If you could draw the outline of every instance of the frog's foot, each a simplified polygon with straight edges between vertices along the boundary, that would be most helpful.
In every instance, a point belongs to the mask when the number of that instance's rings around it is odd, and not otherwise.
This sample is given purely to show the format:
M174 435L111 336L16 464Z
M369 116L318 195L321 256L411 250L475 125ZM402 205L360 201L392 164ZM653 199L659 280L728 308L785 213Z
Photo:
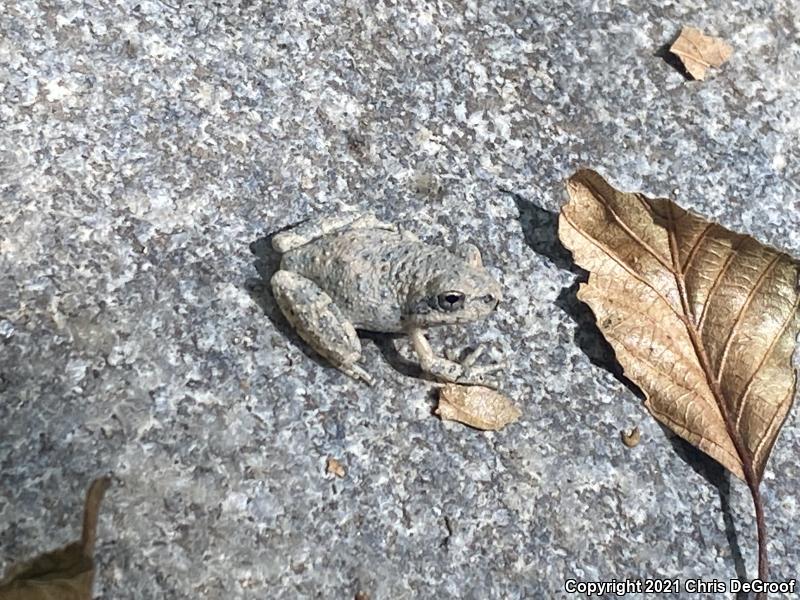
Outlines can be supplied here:
M375 382L373 377L358 365L354 364L344 365L338 366L339 370L356 380L360 380L370 386L374 386Z
M460 244L453 248L453 253L460 257L471 266L478 268L483 266L481 253L477 246L470 243L466 243L464 244Z
M420 366L424 372L442 381L467 385L479 385L496 389L499 385L488 374L503 368L504 364L500 363L486 365L475 365L476 360L483 353L484 349L481 345L459 362L448 358L440 357L434 354L429 343L420 329L413 329L409 333L414 349L420 359Z
M371 213L365 213L356 220L351 223L347 228L354 229L377 229L389 231L399 234L405 240L417 243L421 240L412 232L394 224L381 221Z
M313 281L290 271L280 270L272 276L271 283L274 296L283 314L301 338L319 354L344 373L356 379L361 379L371 386L374 381L371 376L356 364L361 355L361 345L355 329L329 296Z
M463 359L459 360L455 351L447 349L445 352L446 357L451 361L460 363L465 368L471 368L477 360L483 353L485 350L485 346L481 344L466 355ZM493 369L500 368L501 364L490 365Z
M382 222L376 218L374 214L354 211L327 215L310 219L276 235L272 239L273 250L284 253L309 243L323 236L345 229L384 229L398 232L397 226Z

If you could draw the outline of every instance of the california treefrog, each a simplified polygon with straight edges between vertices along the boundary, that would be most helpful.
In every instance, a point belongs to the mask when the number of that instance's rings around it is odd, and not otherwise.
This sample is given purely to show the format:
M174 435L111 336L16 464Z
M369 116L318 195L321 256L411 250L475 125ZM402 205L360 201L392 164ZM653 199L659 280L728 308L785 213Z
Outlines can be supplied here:
M480 252L471 243L451 252L442 247L423 243L413 234L377 220L373 214L343 213L305 222L272 238L273 249L282 254L280 269L271 278L272 291L282 312L304 341L344 373L372 384L372 378L359 364L361 345L355 329L382 332L402 332L409 336L424 372L444 381L471 384L491 385L485 375L502 366L497 364L478 366L474 363L481 351L480 347L460 362L436 356L423 332L426 327L470 322L486 317L496 308L501 298L500 284L483 268Z

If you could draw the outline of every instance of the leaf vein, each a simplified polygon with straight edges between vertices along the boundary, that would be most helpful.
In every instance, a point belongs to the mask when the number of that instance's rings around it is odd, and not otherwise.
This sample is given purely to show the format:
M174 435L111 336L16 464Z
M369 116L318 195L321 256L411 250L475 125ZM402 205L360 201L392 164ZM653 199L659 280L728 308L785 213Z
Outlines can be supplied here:
M780 259L782 254L776 254L772 259L763 269L755 283L750 291L738 313L730 329L720 360L716 376L717 381L721 380L723 372L725 368L732 343L744 318L744 316L763 283L775 267Z
M683 362L694 370L703 378L705 378L705 373L700 366L696 356L688 356L682 352L679 343L671 336L667 333L664 337L670 342L664 345L674 351L676 356ZM642 305L626 301L623 296L619 301L619 305L628 307L639 317L653 325L653 329L663 331L663 323L647 312L638 310Z
M653 291L669 308L680 320L683 316L675 309L671 302L652 285L640 275L634 271L620 258L609 248L602 243L581 230L563 211L562 215L572 228L591 244L608 256L618 265L632 277Z
M587 181L585 183L591 190L594 197L599 199L604 207L624 232L643 248L664 267L668 269L670 268L664 258L659 255L656 251L625 223L612 207L605 196L593 185Z
M737 407L736 428L738 431L746 400L759 373L768 359L772 354L777 343L786 331L795 317L795 313L800 306L800 295L798 295L788 315L778 333L773 339L765 354L761 358L755 370L751 376L742 392L737 400Z
M702 399L704 403L718 411L719 407L714 403L709 402L705 394L698 392L696 388L690 387L688 383L680 381L671 377L671 374L664 372L659 365L644 355L636 352L637 348L631 346L627 344L620 338L616 338L621 346L633 357L637 357L641 362L650 367L650 369L661 375L668 381L683 389L688 391Z
M780 403L778 403L768 426L752 454L754 462L761 472L763 466L758 458L765 444L769 441L774 441L775 436L772 433L775 422L778 416L781 412L781 408L786 401L790 400L795 390L795 385L790 385L786 395L783 398ZM787 412L783 414L788 414L788 409ZM780 424L777 426L780 428Z
M715 223L709 222L695 241L689 253L685 262L681 267L681 272L685 274L687 270L691 265L702 243L707 236L708 232L714 227Z
M663 420L668 422L672 430L678 432L676 431L684 430L696 436L701 440L703 440L720 449L721 451L732 459L734 463L738 464L742 463L740 457L730 452L731 451L718 442L699 433L682 424L677 420L673 418L667 413L656 409L651 404L650 409L654 414L660 416Z
M703 307L699 321L697 325L697 330L702 333L708 312L708 308L715 293L718 287L721 283L723 277L732 263L734 258L738 253L738 246L742 238L738 238L732 245L729 253L723 265L718 272L703 304Z

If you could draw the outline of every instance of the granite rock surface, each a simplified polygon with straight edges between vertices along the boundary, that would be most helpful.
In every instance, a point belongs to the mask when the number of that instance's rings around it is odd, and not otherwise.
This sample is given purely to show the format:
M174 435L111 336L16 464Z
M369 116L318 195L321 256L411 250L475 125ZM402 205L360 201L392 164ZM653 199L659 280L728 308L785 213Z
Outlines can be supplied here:
M663 195L737 230L800 256L800 18L794 0L724 2L564 1L327 1L5 0L0 19L0 549L0 568L78 536L83 490L97 474L114 473L100 522L96 597L120 599L355 598L558 598L566 579L715 578L755 575L754 531L747 488L650 419L635 391L618 378L612 356L573 294L580 275L554 237L565 177L581 166L596 168L619 188ZM486 323L430 332L433 347L459 349L486 342L492 358L507 358L502 387L524 412L519 422L498 433L478 432L432 416L436 386L418 376L406 339L365 336L364 365L379 382L373 389L352 381L314 356L280 317L263 279L276 267L268 235L317 212L367 208L436 244L475 243L503 287L505 301ZM776 445L764 483L774 578L799 576L800 421L794 409ZM734 56L703 83L687 80L662 54L685 23L730 41ZM631 450L620 443L619 430L638 423L643 441ZM325 472L329 456L346 468L343 479Z

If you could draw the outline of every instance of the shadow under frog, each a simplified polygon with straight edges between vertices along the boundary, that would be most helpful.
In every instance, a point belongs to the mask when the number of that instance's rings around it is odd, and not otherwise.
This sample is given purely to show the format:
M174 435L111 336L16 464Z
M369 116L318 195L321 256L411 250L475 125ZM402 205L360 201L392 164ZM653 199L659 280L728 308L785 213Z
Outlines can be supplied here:
M254 266L259 277L250 277L245 282L245 289L280 333L303 352L305 356L321 366L326 365L321 357L307 346L303 342L283 316L271 292L269 283L271 278L280 267L281 255L272 249L272 238L281 231L277 231L258 238L250 244L250 250L255 257Z
M422 242L409 232L379 221L372 214L340 213L303 222L258 240L251 245L261 279L248 281L249 291L275 325L297 343L297 336L316 352L315 360L319 363L321 358L353 378L372 384L374 379L360 363L361 343L356 330L369 332L391 364L406 374L424 373L440 381L495 386L488 374L500 368L501 364L478 365L476 361L482 350L480 346L459 361L436 355L423 332L429 327L472 322L490 316L502 298L499 283L483 268L480 251L469 243L452 251ZM390 339L375 334L407 335L420 361L417 368L398 355Z

